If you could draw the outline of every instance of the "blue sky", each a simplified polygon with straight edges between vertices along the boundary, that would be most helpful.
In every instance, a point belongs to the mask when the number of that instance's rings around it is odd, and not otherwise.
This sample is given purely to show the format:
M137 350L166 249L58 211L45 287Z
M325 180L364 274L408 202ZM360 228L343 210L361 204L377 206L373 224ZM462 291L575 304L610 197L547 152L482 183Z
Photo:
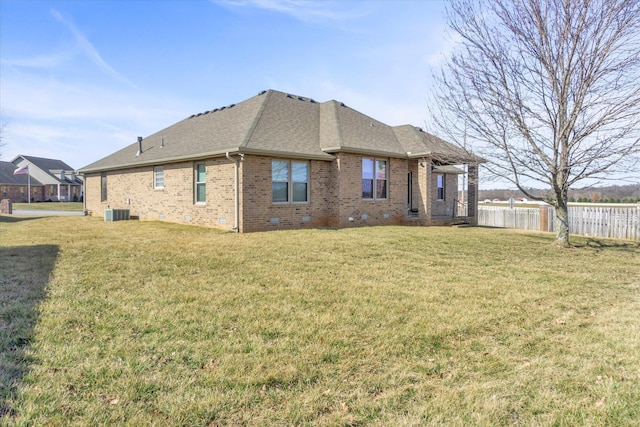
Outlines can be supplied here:
M442 1L202 1L28 1L0 0L0 115L5 125L1 160L8 161L21 154L60 159L78 169L136 141L137 136L147 136L192 114L245 100L268 88L325 101L334 99L390 125L411 124L423 127L428 119L427 101L431 83L431 69L448 47Z

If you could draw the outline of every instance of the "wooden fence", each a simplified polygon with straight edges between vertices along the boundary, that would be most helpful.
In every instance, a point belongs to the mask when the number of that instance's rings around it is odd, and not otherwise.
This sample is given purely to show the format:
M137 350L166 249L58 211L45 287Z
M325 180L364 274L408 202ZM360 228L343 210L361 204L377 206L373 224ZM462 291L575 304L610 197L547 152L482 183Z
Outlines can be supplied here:
M640 205L627 204L615 206L591 205L569 205L569 227L570 233L588 236L635 240L640 241ZM478 205L478 225L539 231L555 231L555 211L553 207L544 205L539 208L513 208L498 206L488 206Z

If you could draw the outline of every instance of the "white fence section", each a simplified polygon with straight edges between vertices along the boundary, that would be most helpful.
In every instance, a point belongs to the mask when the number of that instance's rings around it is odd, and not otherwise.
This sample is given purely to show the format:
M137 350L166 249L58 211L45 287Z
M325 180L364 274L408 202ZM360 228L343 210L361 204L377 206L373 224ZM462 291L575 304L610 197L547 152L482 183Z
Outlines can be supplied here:
M497 206L484 206L480 205L478 213L478 225L506 228L513 228L537 231L540 231L540 208L513 208Z
M639 220L640 206L630 207L577 206L575 207L569 207L569 228L571 233L589 236L606 237L623 239L640 240L640 222Z
M569 206L569 225L570 233L588 236L635 240L640 240L640 205L625 204L617 206L579 205ZM546 207L536 208L512 208L500 206L487 206L479 205L478 210L478 225L508 228L514 228L537 231L555 231L555 208L548 206L548 219L541 225L541 212ZM544 213L542 219L546 219Z

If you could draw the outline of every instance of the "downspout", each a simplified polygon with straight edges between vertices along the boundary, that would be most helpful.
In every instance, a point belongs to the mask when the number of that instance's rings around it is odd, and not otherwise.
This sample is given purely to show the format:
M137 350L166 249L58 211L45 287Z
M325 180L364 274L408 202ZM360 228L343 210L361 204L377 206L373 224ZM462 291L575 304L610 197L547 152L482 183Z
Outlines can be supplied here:
M84 192L84 186L85 180L86 178L84 174L78 174L82 177L81 194L82 201L83 207L83 215L85 216L87 215L86 198Z
M239 233L239 161L244 159L244 155L239 153L239 157L232 158L230 152L226 152L226 157L230 160L234 162L234 224L232 229Z

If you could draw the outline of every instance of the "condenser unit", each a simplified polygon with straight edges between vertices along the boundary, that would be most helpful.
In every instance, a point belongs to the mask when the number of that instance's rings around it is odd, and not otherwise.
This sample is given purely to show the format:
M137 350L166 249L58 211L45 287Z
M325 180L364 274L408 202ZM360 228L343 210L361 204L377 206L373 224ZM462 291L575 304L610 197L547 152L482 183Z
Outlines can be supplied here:
M111 222L113 221L128 220L130 219L130 213L129 209L105 209L104 214L104 221Z

